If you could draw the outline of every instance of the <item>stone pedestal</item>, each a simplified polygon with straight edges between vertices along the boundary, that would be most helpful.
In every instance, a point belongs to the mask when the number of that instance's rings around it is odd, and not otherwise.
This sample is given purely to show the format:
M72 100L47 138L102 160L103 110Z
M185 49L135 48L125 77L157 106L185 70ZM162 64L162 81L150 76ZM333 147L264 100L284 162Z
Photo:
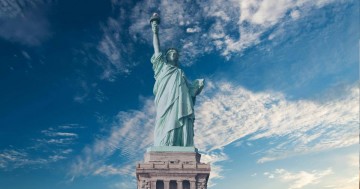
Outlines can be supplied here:
M210 164L200 163L201 156L194 147L152 147L146 152L144 159L144 163L139 163L136 168L136 173L138 185L138 189L206 189L210 171Z

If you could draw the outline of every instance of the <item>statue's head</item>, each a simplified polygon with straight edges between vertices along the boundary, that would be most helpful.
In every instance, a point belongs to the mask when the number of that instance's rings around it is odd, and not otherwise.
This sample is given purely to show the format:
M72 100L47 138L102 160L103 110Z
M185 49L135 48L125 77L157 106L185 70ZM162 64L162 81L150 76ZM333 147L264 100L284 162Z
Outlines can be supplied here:
M175 66L178 66L179 53L177 49L173 48L169 48L166 53L166 56L167 62Z

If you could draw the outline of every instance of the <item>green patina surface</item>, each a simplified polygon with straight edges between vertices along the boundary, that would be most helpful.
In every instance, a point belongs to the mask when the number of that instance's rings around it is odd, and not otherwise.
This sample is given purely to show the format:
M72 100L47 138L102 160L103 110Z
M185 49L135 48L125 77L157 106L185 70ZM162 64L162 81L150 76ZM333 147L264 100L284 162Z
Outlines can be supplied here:
M151 63L153 64L155 83L153 91L155 98L156 117L154 133L154 149L173 151L186 151L194 148L194 122L195 118L194 107L196 97L202 90L204 86L204 79L198 79L191 83L185 76L184 72L179 67L178 61L179 55L175 48L171 48L165 53L161 53L160 48L160 44L158 34L160 19L159 14L154 14L150 21L152 26L153 36L154 54L151 59ZM191 148L174 148L175 146L189 147ZM169 148L158 148L158 146L169 146Z
M197 148L193 147L189 147L175 146L152 146L147 149L147 152L198 152Z

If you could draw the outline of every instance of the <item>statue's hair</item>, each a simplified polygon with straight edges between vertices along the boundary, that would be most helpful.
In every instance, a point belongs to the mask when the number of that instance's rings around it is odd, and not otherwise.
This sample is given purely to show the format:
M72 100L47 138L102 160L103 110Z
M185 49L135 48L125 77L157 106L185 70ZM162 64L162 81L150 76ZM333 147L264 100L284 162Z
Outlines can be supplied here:
M175 50L179 55L179 50L175 48L171 47L172 48L168 48L166 51L166 56L170 50Z

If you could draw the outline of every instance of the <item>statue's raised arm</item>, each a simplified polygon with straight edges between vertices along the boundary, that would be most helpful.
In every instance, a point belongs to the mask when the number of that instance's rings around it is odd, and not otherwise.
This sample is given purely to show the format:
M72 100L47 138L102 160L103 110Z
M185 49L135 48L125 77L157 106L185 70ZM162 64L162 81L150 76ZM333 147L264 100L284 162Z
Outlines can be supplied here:
M151 18L150 21L152 29L153 35L153 40L154 52L155 56L158 56L160 52L160 44L158 34L159 29L160 19L159 15L156 13L154 13Z

